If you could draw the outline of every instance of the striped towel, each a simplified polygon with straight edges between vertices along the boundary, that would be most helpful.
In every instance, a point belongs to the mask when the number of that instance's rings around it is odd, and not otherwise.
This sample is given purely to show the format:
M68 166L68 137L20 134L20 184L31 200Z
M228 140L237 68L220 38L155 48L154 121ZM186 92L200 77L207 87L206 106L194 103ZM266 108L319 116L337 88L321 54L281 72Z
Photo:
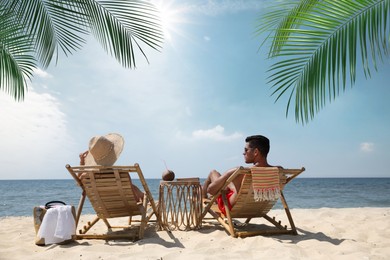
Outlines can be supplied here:
M252 178L252 182L254 194L254 201L262 201L277 200L280 196L280 190L279 169L276 167L251 167Z

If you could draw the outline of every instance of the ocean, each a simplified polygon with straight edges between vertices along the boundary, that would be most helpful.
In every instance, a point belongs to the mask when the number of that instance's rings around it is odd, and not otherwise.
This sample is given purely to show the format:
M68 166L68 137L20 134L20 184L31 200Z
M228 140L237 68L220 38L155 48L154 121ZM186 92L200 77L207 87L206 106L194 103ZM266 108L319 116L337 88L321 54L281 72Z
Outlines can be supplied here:
M334 208L379 207L390 207L390 178L301 178L297 177L285 187L284 193L290 209L297 208ZM13 216L32 216L32 211L35 206L45 205L49 201L57 200L62 201L69 205L77 206L81 193L80 187L78 187L73 179L65 180L0 180L0 217ZM158 191L160 179L148 179L146 180L155 200L158 201ZM83 214L93 214L94 212L87 199L83 210ZM139 187L142 187L140 181L136 179L132 181ZM282 209L282 205L279 201L275 207Z

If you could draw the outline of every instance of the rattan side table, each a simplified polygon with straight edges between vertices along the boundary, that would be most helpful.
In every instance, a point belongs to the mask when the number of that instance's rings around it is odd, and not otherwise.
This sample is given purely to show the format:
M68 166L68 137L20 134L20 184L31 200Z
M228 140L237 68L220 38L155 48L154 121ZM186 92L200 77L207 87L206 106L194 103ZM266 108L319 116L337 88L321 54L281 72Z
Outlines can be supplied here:
M170 231L177 230L193 230L201 228L202 199L202 188L200 184L199 178L184 178L171 181L160 181L158 211L160 218L158 224L159 230L166 230Z

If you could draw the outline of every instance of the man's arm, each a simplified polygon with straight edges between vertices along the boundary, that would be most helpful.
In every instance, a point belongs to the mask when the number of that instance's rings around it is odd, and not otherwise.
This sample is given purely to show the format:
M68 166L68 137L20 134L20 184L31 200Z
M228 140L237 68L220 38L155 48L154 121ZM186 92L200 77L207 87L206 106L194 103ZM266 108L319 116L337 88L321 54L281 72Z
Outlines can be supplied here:
M207 192L212 195L215 195L222 187L226 182L229 177L237 170L237 167L226 171L226 172L219 177L212 181L208 187ZM229 185L229 189L230 188L236 192L236 187L235 189L234 184L230 183Z

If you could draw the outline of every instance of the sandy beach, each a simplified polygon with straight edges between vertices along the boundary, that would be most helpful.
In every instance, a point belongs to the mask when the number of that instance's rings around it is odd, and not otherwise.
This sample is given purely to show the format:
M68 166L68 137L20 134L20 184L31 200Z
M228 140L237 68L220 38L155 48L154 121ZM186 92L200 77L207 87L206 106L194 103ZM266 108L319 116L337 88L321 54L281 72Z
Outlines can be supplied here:
M35 234L32 217L8 217L0 219L0 259L4 260L11 259L152 259L295 259L390 259L390 208L345 208L341 209L327 208L319 209L292 209L292 214L299 233L297 236L286 235L267 237L260 236L244 238L231 238L216 222L205 223L201 229L196 231L156 231L154 223L150 224L145 234L145 238L134 242L130 241L78 240L66 245L58 245L36 246L34 242ZM283 212L279 210L273 210L271 214L285 222ZM92 216L83 215L81 221L91 220ZM104 229L104 225L97 225L97 229Z

